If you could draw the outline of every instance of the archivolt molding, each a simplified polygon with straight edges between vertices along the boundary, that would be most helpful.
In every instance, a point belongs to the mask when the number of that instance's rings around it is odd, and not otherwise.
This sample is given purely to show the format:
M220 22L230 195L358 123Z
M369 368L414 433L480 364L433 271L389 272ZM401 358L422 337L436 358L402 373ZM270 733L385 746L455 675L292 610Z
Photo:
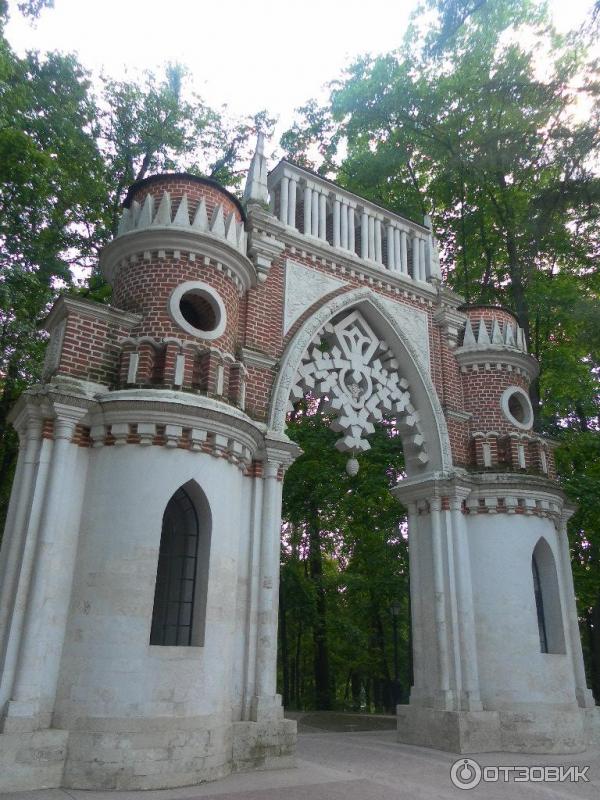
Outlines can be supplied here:
M296 380L296 375L312 341L332 318L345 309L355 306L361 311L375 310L380 318L392 328L396 341L387 343L400 364L406 360L422 389L421 396L426 395L429 408L416 409L426 416L429 430L429 451L436 440L432 451L436 453L434 469L451 469L452 461L449 440L444 416L437 394L412 338L416 330L405 330L401 314L392 316L387 303L365 286L333 298L319 309L305 322L292 339L281 361L281 368L274 387L271 405L269 429L276 432L284 431L289 399ZM414 394L415 383L411 388ZM426 461L420 461L421 467Z

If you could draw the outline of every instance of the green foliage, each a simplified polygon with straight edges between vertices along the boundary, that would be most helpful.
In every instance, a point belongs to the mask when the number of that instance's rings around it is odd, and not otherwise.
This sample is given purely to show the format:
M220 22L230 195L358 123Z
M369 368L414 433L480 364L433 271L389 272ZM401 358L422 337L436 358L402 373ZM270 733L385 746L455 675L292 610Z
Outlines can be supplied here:
M408 687L408 568L406 539L402 535L405 511L389 492L403 470L404 462L400 441L391 423L378 427L371 439L371 450L360 456L360 473L350 478L344 469L348 456L335 450L336 434L331 431L328 417L303 403L289 423L288 433L300 446L304 453L288 470L284 484L282 558L282 630L286 635L280 649L281 677L286 703L300 707L360 707L361 702L379 710L392 706L393 654L390 609L393 600L400 603L403 611L399 629L401 686ZM323 681L329 694L318 689ZM324 649L320 659L315 654Z

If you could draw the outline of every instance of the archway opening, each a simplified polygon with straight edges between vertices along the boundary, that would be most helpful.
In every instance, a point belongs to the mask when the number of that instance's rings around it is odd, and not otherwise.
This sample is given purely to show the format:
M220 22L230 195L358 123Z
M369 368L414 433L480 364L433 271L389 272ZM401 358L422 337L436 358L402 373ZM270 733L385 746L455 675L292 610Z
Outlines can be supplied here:
M431 421L434 389L423 384L417 365L406 356L407 342L402 343L398 330L368 303L336 312L317 330L312 330L290 385L286 432L305 452L287 472L284 489L279 644L279 680L284 703L287 707L394 712L397 703L407 702L412 680L410 608L406 511L389 492L404 477L426 472L430 461L430 443L439 464L441 448ZM415 403L431 399L422 416Z

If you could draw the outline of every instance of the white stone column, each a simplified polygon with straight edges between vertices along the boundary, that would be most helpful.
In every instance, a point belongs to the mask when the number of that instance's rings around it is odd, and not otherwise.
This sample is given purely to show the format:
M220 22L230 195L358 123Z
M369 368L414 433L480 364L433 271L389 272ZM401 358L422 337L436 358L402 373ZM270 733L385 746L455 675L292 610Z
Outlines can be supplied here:
M419 265L419 240L416 235L412 237L412 276L414 280L420 280Z
M391 224L387 224L387 261L388 269L392 270L396 270L395 255L395 232L394 228Z
M459 495L449 498L452 533L459 635L462 687L461 710L477 711L482 709L479 680L477 652L475 634L475 624L470 557L466 528L462 507L464 496Z
M347 202L342 201L341 210L341 247L348 250L348 216L349 208Z
M394 270L400 273L401 269L401 262L400 239L400 231L398 228L394 228Z
M279 461L266 459L263 466L264 474L263 505L260 556L260 576L258 610L256 669L256 694L259 698L270 699L273 704L276 693L278 596L280 559L280 533L282 484L277 478L280 465Z
M369 215L368 230L369 230L368 241L368 255L369 259L374 260L375 258L375 218Z
M57 684L71 592L72 580L78 541L77 531L69 526L73 501L69 494L76 464L77 446L71 443L76 424L86 413L84 409L55 404L54 439L50 469L41 517L41 522L21 644L18 658L15 683L5 722L5 730L9 729L10 718L29 719L34 727L49 725Z
M321 193L319 196L319 238L323 240L327 240L326 218L327 208L327 198L325 194Z
M295 228L296 226L296 213L297 191L297 180L294 178L290 178L288 192L288 225Z
M261 552L262 508L264 479L255 476L252 481L250 518L249 523L249 531L250 539L248 549L247 578L248 585L247 592L247 609L244 632L246 640L243 699L243 719L248 720L252 718L253 699L256 694L256 677L259 615L259 605L261 569Z
M312 235L318 238L319 234L319 201L320 193L315 189L313 189L312 196Z
M400 231L400 269L403 274L408 275L408 248L407 233L404 231Z
M15 597L20 571L22 555L25 543L37 469L38 458L41 447L42 419L37 415L27 414L27 408L21 418L15 425L19 435L19 448L18 457L0 555L1 570L0 577L0 673L4 661Z
M432 536L433 579L434 605L434 613L436 636L438 667L438 688L439 696L437 700L439 707L450 711L451 705L448 642L448 635L446 619L446 598L445 587L441 521L441 498L433 497L429 502Z
M411 613L411 629L413 660L413 686L411 690L411 702L418 701L420 692L422 688L422 679L424 668L423 634L422 595L423 588L421 582L419 551L419 518L416 502L409 502L407 506L408 514L408 534L409 570Z
M304 190L304 232L307 236L312 234L312 198L313 190L307 183Z
M333 246L340 248L340 227L341 207L341 203L337 196L334 200L333 211Z
M348 248L352 253L356 253L355 232L355 213L353 205L348 205Z
M419 272L421 281L426 281L427 276L426 274L425 251L425 240L420 238L419 243Z
M283 176L280 182L280 221L287 225L288 219L288 208L289 186L289 178Z
M369 255L369 221L368 214L363 209L361 216L361 258L367 260Z
M41 517L54 441L43 437L37 456L35 481L25 537L12 613L6 631L4 655L1 672L0 691L0 709L3 709L11 697L22 635L38 540Z
M381 264L383 260L382 257L382 229L381 220L377 217L374 224L375 240L375 259L377 263Z
M561 581L563 588L564 614L567 624L577 702L581 708L593 708L595 703L592 693L587 685L582 649L570 555L567 527L568 514L563 518L557 535L560 549L560 565Z

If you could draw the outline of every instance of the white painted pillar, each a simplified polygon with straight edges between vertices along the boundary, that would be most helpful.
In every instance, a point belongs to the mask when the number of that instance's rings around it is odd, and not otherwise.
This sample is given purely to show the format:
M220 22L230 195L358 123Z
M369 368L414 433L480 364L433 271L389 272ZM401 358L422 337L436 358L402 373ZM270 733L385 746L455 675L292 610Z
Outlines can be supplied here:
M557 537L560 549L560 565L561 581L563 588L564 618L566 618L574 678L576 696L579 706L583 708L593 708L595 704L593 696L587 685L582 649L574 587L567 530L567 519L562 519Z
M321 193L319 196L319 238L323 240L327 240L326 217L327 208L326 203L327 203L327 199L325 194Z
M361 216L361 258L367 260L369 253L369 219L367 213L363 209Z
M348 248L352 253L356 253L355 234L355 215L354 208L351 204L348 207Z
M296 226L296 213L297 191L297 180L293 178L289 179L288 198L288 225L295 228Z
M257 694L256 685L256 677L259 613L258 609L260 590L259 586L261 569L261 536L263 505L263 479L255 476L252 480L249 532L250 539L248 549L247 577L248 595L245 623L242 630L246 640L243 697L243 719L248 720L252 719L252 699Z
M70 525L73 500L69 494L73 482L78 447L71 443L76 424L87 411L83 409L55 404L54 443L30 588L12 698L9 704L7 717L32 718L32 724L38 724L40 713L44 714L45 724L49 724L58 678L72 585L72 580L78 541L77 532Z
M369 255L368 254L369 259L374 260L375 258L375 219L371 216L369 216L369 235L368 239L369 245L368 251Z
M9 627L6 632L6 644L2 666L2 676L0 684L0 710L11 698L25 619L28 598L34 566L42 512L53 446L53 440L43 438L38 452L35 481L24 546L22 553L17 587Z
M334 200L333 213L333 246L340 248L340 227L341 207L341 203L337 196Z
M401 262L400 239L400 231L398 228L394 228L394 264L393 269L398 272L402 271L401 270Z
M273 703L276 693L278 595L280 560L280 532L282 485L277 479L280 462L268 459L263 462L263 492L260 559L260 575L258 611L256 672L256 694L258 698L270 699Z
M387 228L387 259L388 269L392 271L396 269L395 256L395 231L392 225L388 223Z
M400 269L403 274L408 275L408 248L407 233L404 231L400 231Z
M462 496L449 497L453 545L460 651L462 690L461 706L463 710L477 711L482 709L479 680L477 652L475 634L475 624L470 556L467 538L466 524L462 510Z
M312 212L313 224L313 236L319 236L319 203L320 197L319 192L315 189L313 189L313 208Z
M425 254L425 240L420 238L419 243L419 272L421 281L425 282L427 277L426 273Z
M413 236L412 241L412 276L414 280L420 280L419 269L419 241L417 236Z
M307 236L312 234L312 195L313 191L312 188L306 185L304 191L304 232Z
M348 250L348 216L349 208L347 202L342 201L341 210L341 247Z
M377 263L381 264L383 260L382 257L382 227L380 219L376 218L374 223L375 235L375 259Z
M20 571L22 555L27 535L29 519L39 454L41 447L42 419L26 415L18 429L19 437L19 450L9 508L3 537L1 554L0 603L0 673L6 650Z
M432 537L433 583L434 599L434 613L436 636L438 667L438 687L439 697L437 698L439 706L447 710L451 709L450 697L448 635L446 620L446 602L444 582L444 565L441 524L441 498L433 497L429 502Z
M280 221L287 225L288 219L288 208L289 186L289 178L284 176L281 180L280 185Z
M419 691L422 687L422 679L424 672L423 632L422 599L422 593L419 550L420 538L418 509L416 502L409 502L407 506L408 512L408 536L411 619L412 625L411 630L413 657L413 686L411 690L411 700L417 700Z

